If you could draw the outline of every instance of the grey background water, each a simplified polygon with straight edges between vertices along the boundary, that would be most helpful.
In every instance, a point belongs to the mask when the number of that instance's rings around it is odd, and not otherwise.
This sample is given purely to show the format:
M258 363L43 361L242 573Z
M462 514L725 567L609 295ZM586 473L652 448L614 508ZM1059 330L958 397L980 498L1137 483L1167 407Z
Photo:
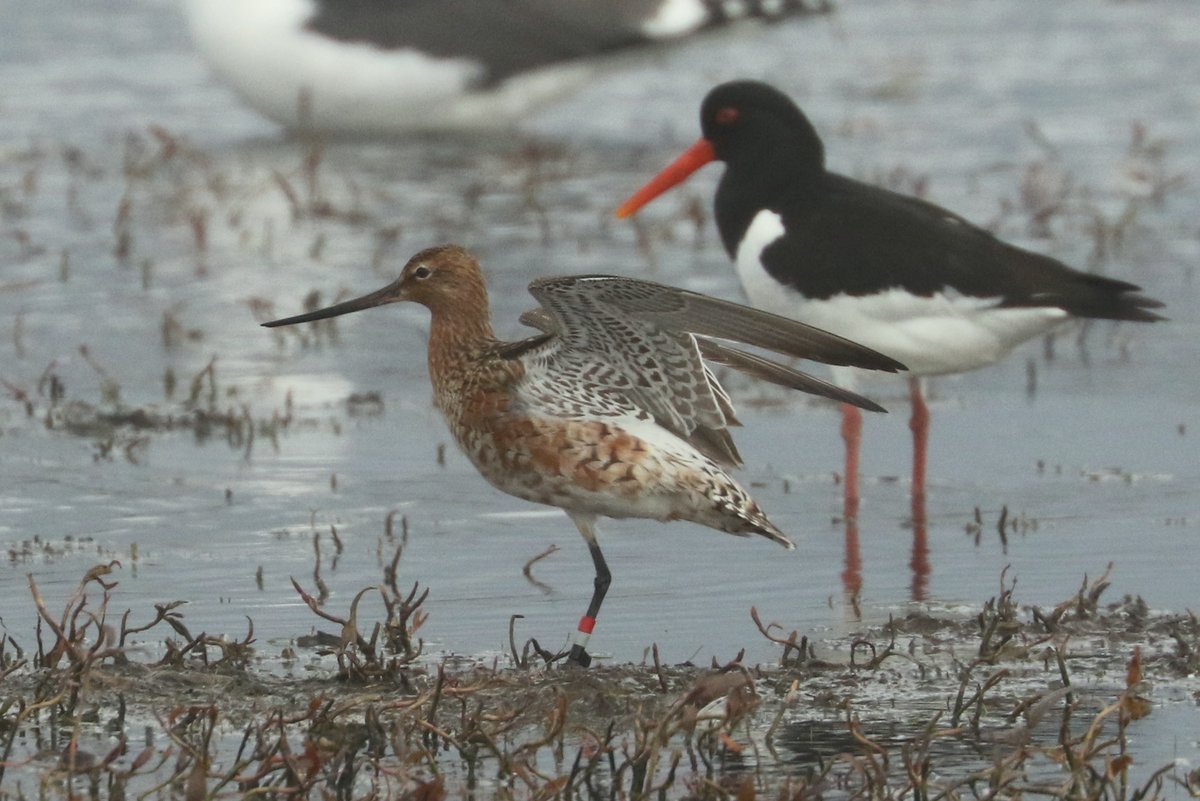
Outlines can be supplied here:
M295 217L282 184L307 197L304 145L291 141L216 82L192 49L178 8L156 0L63 3L5 0L0 37L0 414L0 614L4 632L28 645L35 621L25 576L31 573L54 609L95 562L122 559L113 606L147 619L153 603L180 599L190 629L240 636L250 616L265 659L315 623L288 583L293 575L311 589L316 534L331 611L345 612L355 591L378 582L386 513L398 508L410 527L400 577L431 588L423 634L431 651L476 654L504 651L510 615L524 614L517 633L557 647L573 628L590 592L591 562L566 518L492 491L454 450L431 403L423 356L425 316L421 309L383 309L339 321L339 339L304 346L296 335L260 330L252 301L272 302L275 316L297 312L308 292L366 292L391 279L411 251L449 239L476 249L488 271L500 333L517 337L529 279L559 272L639 274L732 298L740 292L710 225L698 235L683 211L689 198L709 205L716 166L645 212L642 231L611 219L611 208L696 135L696 105L713 82L739 76L767 78L793 94L823 132L834 169L904 187L922 183L928 196L1018 242L1138 283L1168 303L1169 324L1090 327L1079 348L1074 332L1059 338L1050 361L1036 342L1002 365L934 384L928 529L915 557L907 488L909 445L902 381L881 381L866 388L894 411L866 424L859 604L846 598L847 551L835 474L842 461L836 409L736 382L746 477L777 524L798 540L795 554L683 524L609 523L601 539L615 578L593 643L598 654L635 661L655 642L667 661L773 657L772 647L755 632L748 608L803 634L838 634L905 610L914 600L967 613L996 591L1006 564L1024 603L1054 604L1113 561L1113 593L1141 593L1152 607L1179 611L1196 606L1198 323L1194 270L1199 256L1200 20L1191 1L1135 3L1066 2L845 3L835 15L707 38L656 57L613 64L585 89L506 133L328 145L318 168L316 193L336 214ZM260 435L250 450L183 430L149 434L129 427L71 433L63 425L116 407L80 349L119 386L119 404L181 413L190 382L215 355L220 408L268 419L290 392L299 424L272 443ZM1039 233L1022 203L1022 185L1034 200L1065 190L1065 205ZM379 391L382 413L350 414L347 395ZM554 542L561 549L533 568L548 593L524 580L521 565ZM1132 206L1136 215L1097 259L1098 240ZM994 527L1003 507L1026 524L1002 542ZM66 387L49 429L48 373ZM174 402L164 400L163 375L179 377ZM161 330L169 319L181 326L168 345ZM984 524L978 540L970 530L978 506ZM345 545L335 564L331 524ZM192 226L205 220L203 251Z

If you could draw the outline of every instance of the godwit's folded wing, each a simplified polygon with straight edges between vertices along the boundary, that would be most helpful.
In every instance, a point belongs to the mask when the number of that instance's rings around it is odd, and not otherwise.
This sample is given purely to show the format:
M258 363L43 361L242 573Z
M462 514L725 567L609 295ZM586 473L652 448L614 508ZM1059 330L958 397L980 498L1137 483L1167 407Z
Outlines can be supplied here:
M707 337L696 337L699 348L704 359L736 370L756 379L849 404L871 411L886 413L886 409L865 397L803 372L758 355L733 348ZM544 343L554 330L554 319L547 309L540 307L525 312L519 317L522 323L546 333L507 346L503 355L510 358L517 356L533 347ZM738 425L731 402L723 389L713 376L711 383L728 425Z
M735 341L783 354L841 366L849 366L893 372L905 369L903 364L862 345L788 318L697 293L643 280L609 276L575 276L540 280L531 283L530 290L545 306L543 296L551 292L593 295L596 302L617 311L626 318L653 323L664 329Z
M706 360L727 366L752 377L792 389L846 403L874 412L887 412L883 407L867 398L823 380L758 355L737 349L703 337L696 337L701 353Z
M543 346L525 350L521 356L531 377L543 372L577 377L576 385L585 385L611 399L615 395L627 400L637 409L650 414L659 424L686 438L701 428L723 430L729 422L724 411L729 402L705 366L696 341L689 333L674 331L656 323L630 315L595 291L595 284L564 279L536 280L529 288L543 308L525 313L521 319L527 324L557 336Z
M504 355L524 361L527 381L542 382L541 376L573 375L573 386L586 386L596 398L652 415L657 423L688 440L716 460L737 464L740 460L726 427L737 424L729 398L704 362L703 355L758 378L875 410L881 408L861 397L764 358L695 336L699 334L741 341L794 356L815 357L832 363L895 369L900 365L870 350L805 325L734 304L650 282L605 276L548 278L533 282L529 289L543 308L524 313L522 322L555 336L547 341L534 337ZM554 396L553 390L529 394L542 398L559 413L581 400Z

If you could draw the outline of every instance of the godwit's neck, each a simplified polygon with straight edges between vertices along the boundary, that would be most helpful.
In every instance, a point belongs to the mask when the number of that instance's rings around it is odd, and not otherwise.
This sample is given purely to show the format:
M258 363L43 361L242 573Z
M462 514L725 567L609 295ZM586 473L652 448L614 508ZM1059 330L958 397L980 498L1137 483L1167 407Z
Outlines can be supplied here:
M455 378L464 371L469 371L472 364L495 343L486 298L480 303L466 303L431 309L431 325L428 349L430 376L436 390L455 382Z

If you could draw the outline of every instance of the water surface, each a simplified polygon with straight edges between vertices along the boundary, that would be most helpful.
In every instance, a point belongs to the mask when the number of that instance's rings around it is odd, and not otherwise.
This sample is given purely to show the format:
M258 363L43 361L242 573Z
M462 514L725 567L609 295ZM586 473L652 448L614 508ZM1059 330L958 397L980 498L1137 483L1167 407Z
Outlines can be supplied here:
M591 561L566 517L492 491L453 448L431 403L424 363L424 310L390 308L339 320L335 339L259 329L257 321L299 311L307 293L367 292L390 280L412 251L443 240L465 243L485 260L500 333L517 337L527 281L547 273L600 272L641 275L732 298L740 293L710 224L698 231L685 212L690 198L709 204L716 166L642 215L641 229L611 219L611 208L695 136L698 99L718 79L766 77L795 95L824 135L832 167L927 195L1014 240L1079 265L1134 281L1168 303L1169 323L1147 326L1098 324L1058 336L1052 352L1033 342L1001 366L935 382L927 527L914 531L907 492L908 440L903 382L883 380L866 388L894 411L866 423L863 505L855 544L840 519L837 410L736 381L746 479L776 523L798 541L796 553L682 524L611 522L601 536L615 579L593 642L598 654L635 662L655 642L667 661L773 657L775 648L757 635L748 610L807 634L840 634L914 604L969 611L996 591L1006 565L1029 603L1056 603L1112 561L1113 594L1142 594L1155 609L1196 607L1197 433L1196 286L1200 96L1189 78L1200 66L1200 24L1190 3L849 3L832 16L704 39L646 63L619 64L577 95L507 133L329 145L313 153L240 105L194 55L174 4L149 0L78 4L71 14L50 13L36 0L9 0L0 50L0 379L0 541L10 555L0 572L4 632L28 643L34 622L25 574L57 605L96 561L122 560L115 606L149 616L152 603L181 599L190 628L239 635L250 616L267 656L315 624L288 579L313 587L317 560L334 609L379 580L395 546L383 528L392 509L408 523L401 579L431 588L424 634L432 651L477 654L505 650L510 616L521 614L517 635L562 644L590 595ZM138 408L177 418L172 431L107 424L96 415ZM254 442L196 423L197 409L257 421ZM521 566L553 543L561 548L533 568L548 592L525 581ZM350 394L379 392L382 408L346 405ZM1062 207L1039 228L1032 210L1057 201ZM269 438L271 415L288 416L294 421ZM1011 526L1004 541L995 528L1004 509Z

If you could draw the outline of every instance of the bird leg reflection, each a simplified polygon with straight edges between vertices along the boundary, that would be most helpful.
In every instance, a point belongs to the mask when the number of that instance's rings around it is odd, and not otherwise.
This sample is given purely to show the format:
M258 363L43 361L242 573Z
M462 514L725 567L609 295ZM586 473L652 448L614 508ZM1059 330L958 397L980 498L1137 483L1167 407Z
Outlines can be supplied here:
M844 534L844 568L841 576L846 607L854 611L854 620L860 619L859 604L859 597L862 587L862 557L860 547L858 519L858 499L845 498L843 521L845 527Z

